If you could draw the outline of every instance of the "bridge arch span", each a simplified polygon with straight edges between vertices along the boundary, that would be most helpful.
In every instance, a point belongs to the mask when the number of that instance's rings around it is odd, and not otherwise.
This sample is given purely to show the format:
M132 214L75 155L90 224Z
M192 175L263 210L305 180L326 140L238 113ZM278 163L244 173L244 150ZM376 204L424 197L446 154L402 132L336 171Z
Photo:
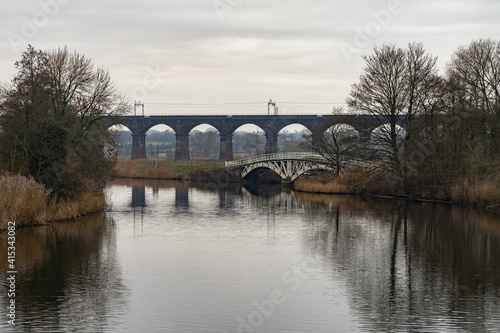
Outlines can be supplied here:
M332 170L323 157L317 154L308 152L293 152L291 153L280 153L261 155L235 161L230 162L226 162L226 167L232 167L239 166L242 168L241 175L244 178L253 171L260 168L266 168L272 170L280 176L284 182L293 182L301 175L311 170Z
M128 131L132 132L130 128L129 129L126 125L120 124L109 124L109 126L105 126L106 130L110 132Z
M373 145L377 145L382 143L387 140L388 137L390 132L390 124L386 123L374 128L371 132L370 135L370 143ZM399 125L396 125L396 136L402 140L405 135L406 135L406 131L404 127Z
M245 169L244 176L242 172L242 178L246 178L251 172L258 169L265 168L269 169L273 171L281 177L283 181L289 182L293 182L300 176L309 171L314 170L332 170L325 165L315 164L310 164L302 165L296 161L285 161L283 162L260 162L252 165ZM286 165L279 165L283 163ZM291 173L287 172L289 169Z
M113 140L115 140L118 144L116 148L116 152L118 156L125 156L132 153L131 140L132 142L132 132L127 126L120 124L114 124L116 125L107 126L106 130L107 130ZM126 142L122 146L121 142Z
M294 123L286 126L281 129L278 133L277 144L278 142L278 152L299 152L308 151L307 147L300 144L304 141L303 134L311 135L312 131L306 126L298 123Z
M238 123L233 126L229 127L228 131L234 134L236 132L246 131L257 132L265 132L264 128L260 125L256 123L252 122L250 122L240 123L242 122Z
M353 126L349 124L345 123L337 123L327 128L325 132L328 131L332 130L336 131L349 132L355 133L358 137L360 135L359 131Z
M282 123L282 127L278 130L278 135L282 132L286 132L289 128L293 126L295 127L299 126L300 127L304 130L304 129L311 133L314 129L315 128L310 128L311 124L309 124L305 123L305 124L298 122L293 122L295 123L283 124Z
M200 120L196 122L192 122L185 126L184 131L187 131L187 133L191 133L192 131L197 129L201 126L204 127L204 126L208 126L214 129L219 133L223 132L223 125L220 123L216 121L211 121L208 119L200 119Z
M174 127L168 122L159 122L161 123L157 123L147 124L150 126L147 126L144 128L145 132L146 133L153 130L166 129L168 129L176 133L176 131Z
M215 127L207 123L203 123L192 128L189 134L189 154L190 158L203 159L215 159L219 158L220 152L220 142L221 134L219 130Z
M158 124L150 127L146 133L145 140L146 144L147 156L157 158L164 155L166 158L168 157L172 158L174 156L173 152L173 148L175 147L175 130L170 126L166 124ZM173 147L170 145L174 145Z
M231 150L233 150L233 147L240 151L243 151L251 156L259 155L265 153L265 133L263 129L259 126L251 123L243 124L234 130L231 135Z
M332 145L334 137L336 140L340 138L361 140L362 134L356 128L351 125L343 123L338 123L329 127L323 131L323 137Z

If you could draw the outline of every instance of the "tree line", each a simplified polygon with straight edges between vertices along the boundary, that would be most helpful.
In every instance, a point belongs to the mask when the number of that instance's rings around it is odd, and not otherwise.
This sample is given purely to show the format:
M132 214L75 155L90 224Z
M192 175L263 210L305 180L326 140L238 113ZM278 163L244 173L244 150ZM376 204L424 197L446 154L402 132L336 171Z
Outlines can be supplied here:
M392 194L423 194L427 196L451 196L454 191L470 195L470 191L491 191L500 184L500 42L482 38L460 47L455 51L447 65L444 74L440 74L436 63L438 58L426 52L422 44L412 42L405 48L394 45L384 45L375 47L372 54L363 57L365 65L358 81L352 85L350 93L346 100L348 112L378 116L379 126L369 145L353 138L352 132L338 126L323 133L323 129L307 137L308 147L328 157L339 171L345 166L345 161L351 158L361 158L372 162L372 172L376 181L384 180ZM336 109L336 113L341 114L345 111Z

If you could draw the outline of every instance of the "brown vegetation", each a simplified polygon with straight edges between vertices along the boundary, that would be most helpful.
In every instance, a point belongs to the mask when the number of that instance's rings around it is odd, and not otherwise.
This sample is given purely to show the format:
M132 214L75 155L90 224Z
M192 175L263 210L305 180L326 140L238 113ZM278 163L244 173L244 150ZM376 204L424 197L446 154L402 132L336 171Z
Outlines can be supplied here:
M239 179L230 172L225 169L223 163L211 161L186 161L164 160L160 160L158 165L154 166L152 160L128 160L120 159L115 167L115 173L116 177L121 178L154 179L188 180L191 181L214 181L221 177L229 178L233 181Z
M18 226L37 225L49 222L72 219L81 216L95 212L102 211L105 205L105 198L102 191L90 192L86 192L71 200L66 200L60 199L55 196L50 196L51 192L42 185L38 184L32 177L27 177L5 173L0 176L0 230L5 230L8 221L15 221Z
M334 194L347 194L380 195L395 196L394 188L391 188L390 175L385 175L381 172L370 172L366 170L358 169L347 169L338 177L331 175L326 175L311 177L301 177L294 182L294 190L300 192ZM447 201L459 203L468 204L491 208L500 208L500 193L497 188L500 188L500 179L497 177L484 177L470 181L466 179L458 181L450 186L444 186L431 188L420 184L411 182L409 186L411 195L403 196L410 199L424 200Z
M378 177L373 173L360 168L349 168L343 170L338 177L332 174L298 178L294 183L294 189L297 191L313 193L344 194L368 194L383 193L387 194L389 191L387 184L388 183L377 181Z
M500 207L500 193L498 190L500 187L500 183L499 179L478 179L480 178L470 181L466 179L456 183L451 188L451 196L453 201L465 203L469 203L487 207Z
M201 174L223 169L223 164L219 162L203 161L186 161L164 160L160 160L158 166L153 166L153 160L122 160L124 159L118 161L115 167L115 173L116 177L123 178L156 179L194 180L196 180Z
M333 177L329 176L327 177L306 177L297 179L293 184L294 190L301 192L317 193L332 194L344 194L353 193L349 187L345 177Z

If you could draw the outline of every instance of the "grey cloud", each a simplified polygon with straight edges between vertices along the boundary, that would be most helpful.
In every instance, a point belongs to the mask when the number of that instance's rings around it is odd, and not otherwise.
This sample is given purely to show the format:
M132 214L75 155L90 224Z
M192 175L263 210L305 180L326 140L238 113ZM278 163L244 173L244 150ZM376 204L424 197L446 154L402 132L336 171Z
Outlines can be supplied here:
M364 45L356 44L357 33L371 24L378 24L374 13L385 13L391 0L328 1L322 0L231 0L150 0L146 1L92 0L85 1L69 0L30 41L36 48L44 49L67 45L94 59L97 64L109 68L117 85L127 93L140 84L147 73L147 67L157 67L169 72L169 77L155 89L148 91L147 100L153 102L194 100L201 102L210 101L267 100L276 96L290 100L297 98L304 100L342 102L349 92L350 85L357 80L362 68L361 55L370 53L374 44L393 43L404 45L412 41L422 42L431 52L441 57L440 64L444 64L451 53L461 44L468 44L472 38L489 37L500 39L497 21L500 16L500 3L493 1L401 0L404 11L390 17L390 22L365 41ZM20 56L10 48L6 34L13 31L20 34L23 16L29 19L39 8L38 1L59 1L55 0L18 1L6 0L5 9L0 14L2 37L0 57L0 79L6 81L14 72L13 63ZM357 48L348 57L341 51L341 45ZM216 3L227 4L225 13L217 12Z

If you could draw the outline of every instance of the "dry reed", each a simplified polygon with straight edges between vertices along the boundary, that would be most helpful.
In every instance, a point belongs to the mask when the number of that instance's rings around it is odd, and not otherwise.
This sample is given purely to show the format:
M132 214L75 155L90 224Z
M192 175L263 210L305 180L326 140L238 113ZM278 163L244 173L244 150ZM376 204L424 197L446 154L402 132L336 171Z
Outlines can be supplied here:
M301 178L297 179L294 184L294 189L298 191L314 193L347 194L366 194L400 196L405 194L398 193L396 189L390 187L388 181L389 177L381 170L378 172L372 173L361 170L346 170L340 177L324 176ZM414 199L441 200L449 200L460 203L492 208L500 208L500 193L498 189L500 186L500 175L493 177L487 177L477 178L473 180L463 179L455 182L450 186L444 186L440 188L431 188L421 184L412 184L410 188L411 195L406 195L406 197Z
M357 168L351 168L343 171L339 177L332 175L301 178L297 179L294 183L294 189L297 191L316 193L345 194L349 194L370 193L374 192L377 186L375 181L376 175L365 170Z
M27 177L5 173L0 176L0 230L5 230L8 221L15 221L18 226L35 225L43 224L50 222L71 219L102 210L105 204L105 197L103 191L95 191L81 194L77 198L70 200L59 199L50 195L50 190L46 189L43 185L39 184L31 177Z
M330 178L319 178L311 177L309 178L301 178L297 179L294 183L294 190L302 192L319 193L328 193L333 194L348 193L349 191L347 184L340 177Z
M455 183L451 188L451 194L452 200L458 202L475 204L481 206L500 206L500 193L498 190L500 182L496 179L473 179L475 180L462 179Z

